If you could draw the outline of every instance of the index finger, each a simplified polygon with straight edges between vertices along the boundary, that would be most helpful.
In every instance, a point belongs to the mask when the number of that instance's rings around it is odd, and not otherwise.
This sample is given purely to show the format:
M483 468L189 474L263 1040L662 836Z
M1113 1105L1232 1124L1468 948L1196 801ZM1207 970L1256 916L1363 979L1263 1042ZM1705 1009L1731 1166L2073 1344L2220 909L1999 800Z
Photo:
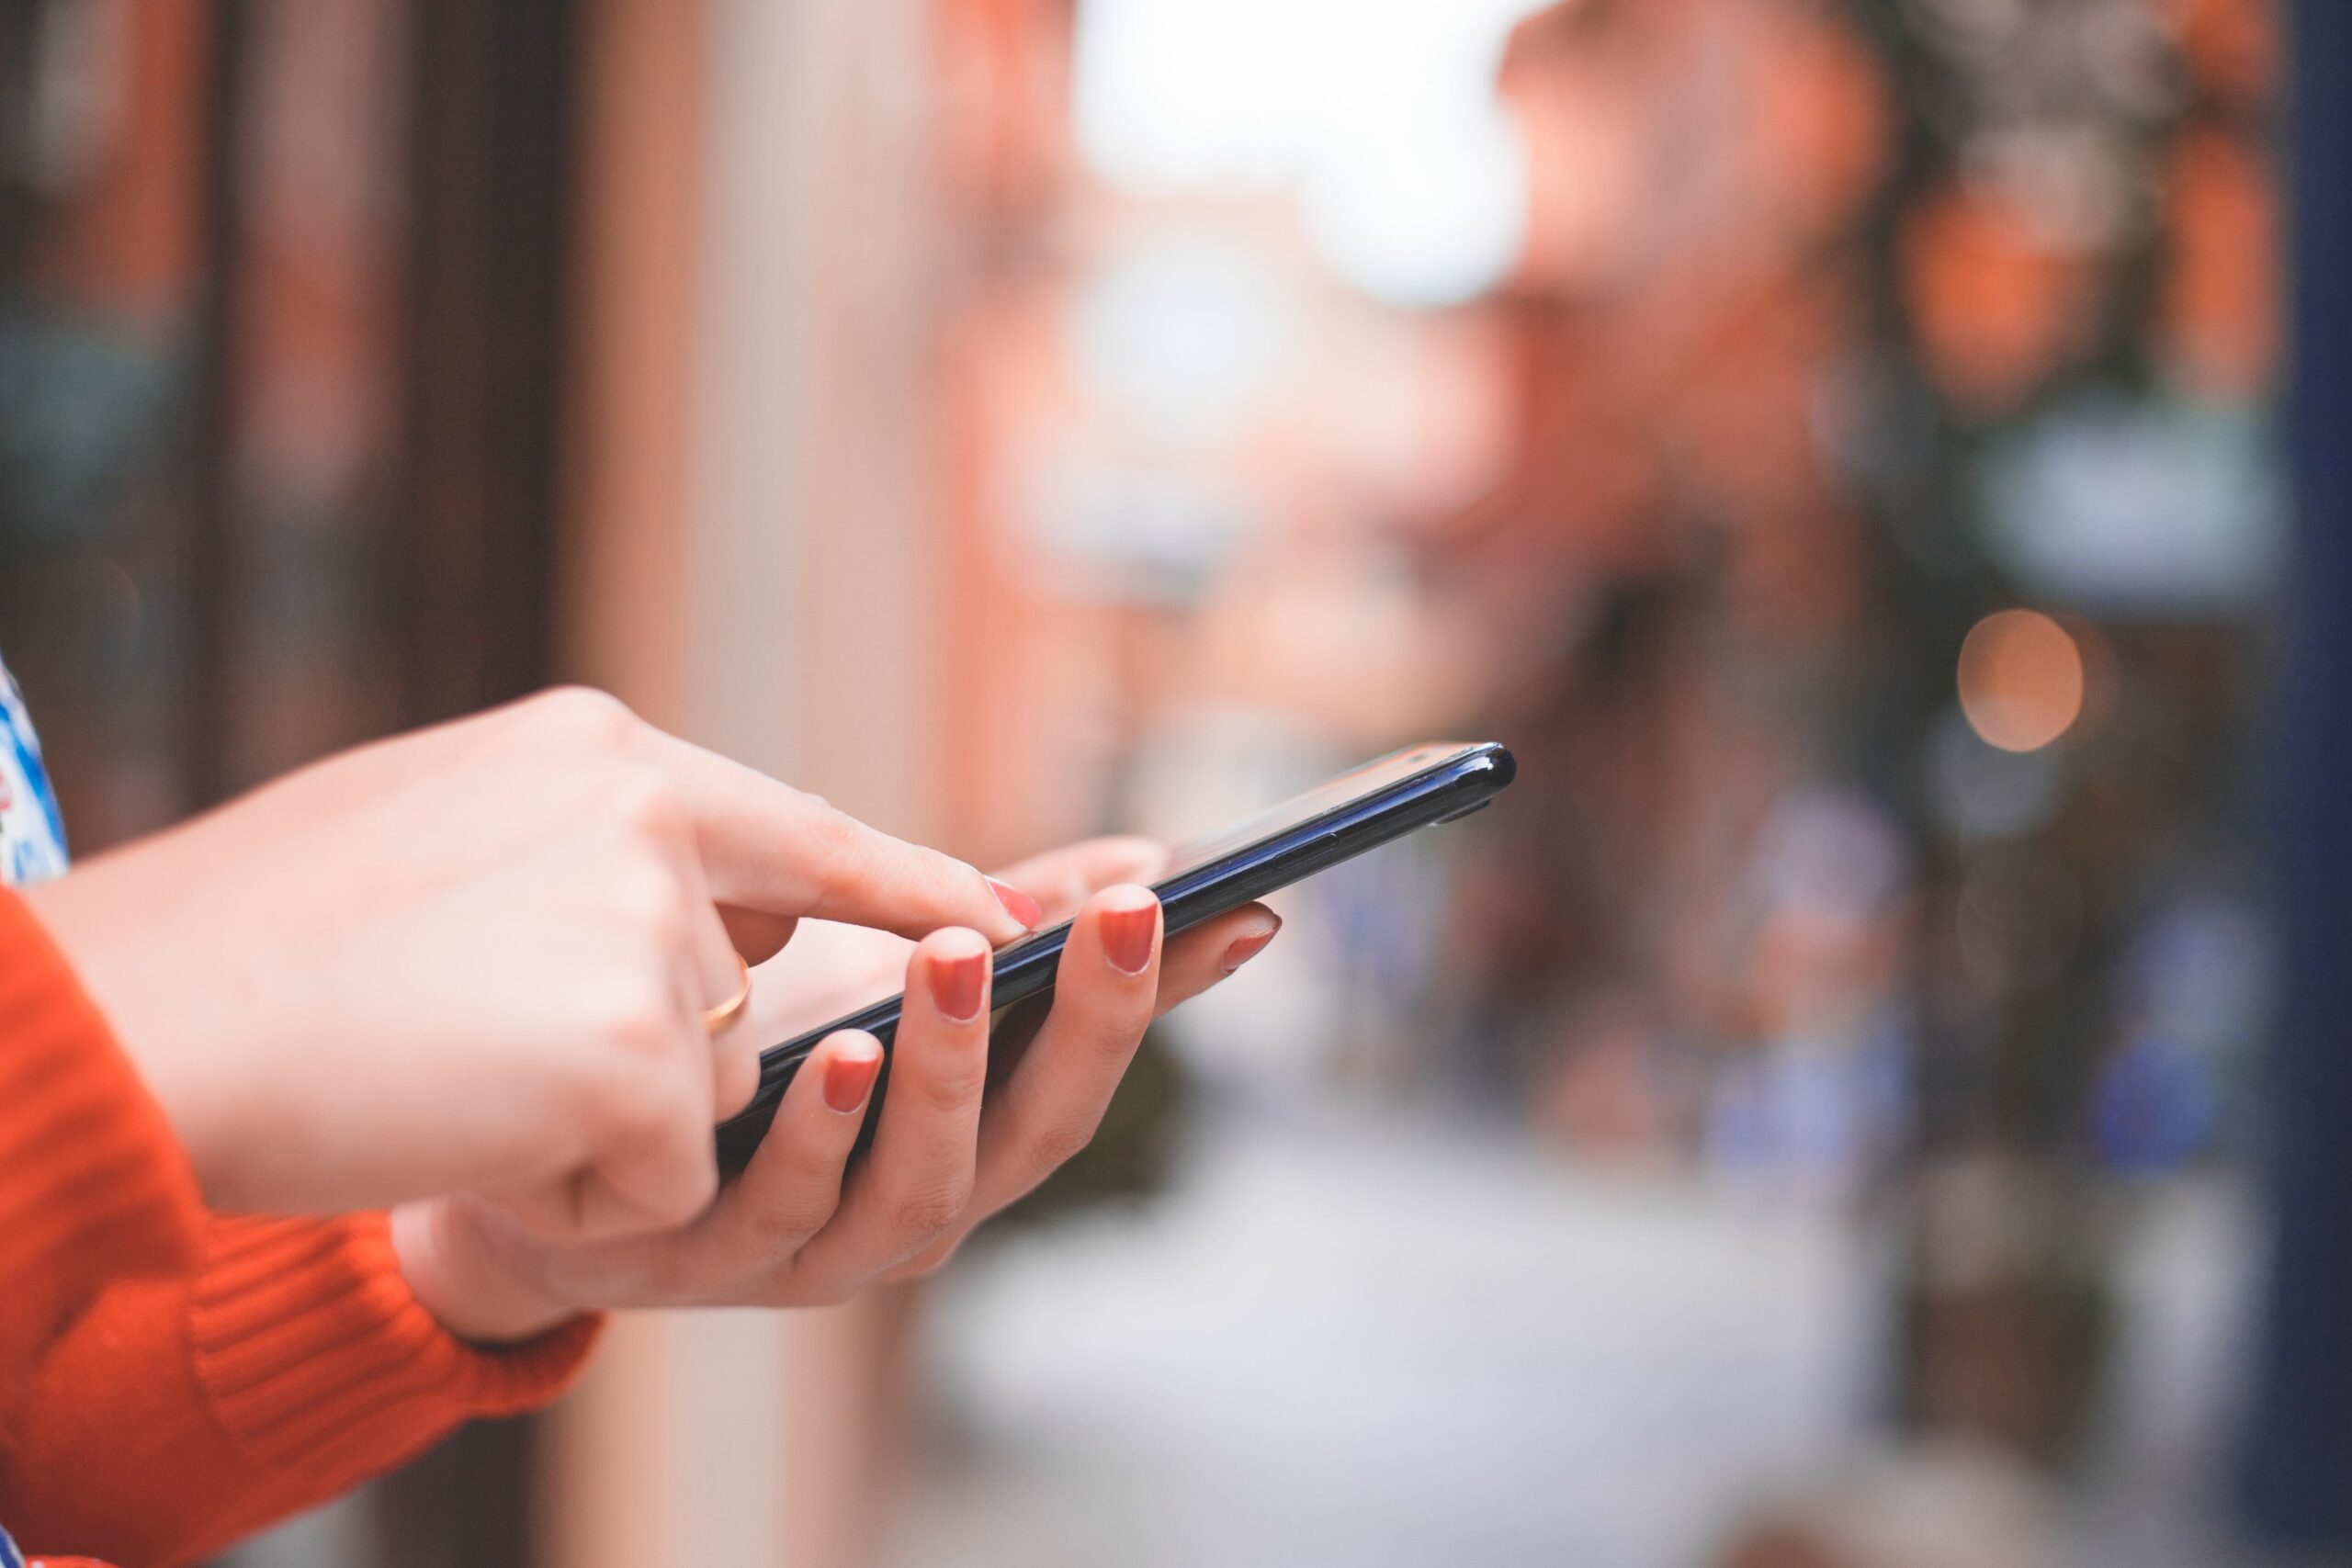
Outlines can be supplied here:
M956 859L876 830L820 799L673 737L656 732L658 757L690 814L711 896L719 905L779 916L806 916L875 928L916 939L943 927L966 926L1000 945L1032 930L1039 915L1034 901Z
M1169 850L1164 844L1145 837L1119 836L1085 840L1035 855L995 873L999 879L1035 897L1043 907L1046 919L1069 919L1096 892L1122 883L1151 884L1168 868Z

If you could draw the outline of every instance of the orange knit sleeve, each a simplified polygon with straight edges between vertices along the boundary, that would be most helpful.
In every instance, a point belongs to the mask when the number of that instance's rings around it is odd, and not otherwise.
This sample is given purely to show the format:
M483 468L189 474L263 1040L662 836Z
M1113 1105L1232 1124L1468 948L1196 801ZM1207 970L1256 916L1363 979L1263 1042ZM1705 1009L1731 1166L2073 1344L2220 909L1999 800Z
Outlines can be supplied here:
M199 1253L204 1216L198 1187L166 1121L44 929L19 898L0 890L0 1398L22 1382L64 1325L109 1283L123 1277L167 1274L192 1267Z
M0 1469L0 1514L26 1551L93 1553L128 1568L196 1562L264 1526L330 1498L413 1456L468 1419L532 1410L559 1394L586 1359L600 1322L584 1316L524 1346L493 1351L470 1348L445 1332L406 1289L380 1213L321 1220L220 1219L212 1225L203 1269L179 1280L128 1282L110 1291L57 1343L11 1420Z
M320 1220L209 1219L168 1123L53 943L20 900L0 891L0 1521L28 1552L107 1556L126 1568L188 1562L401 1462L468 1418L526 1410L555 1396L585 1359L598 1323L584 1317L513 1350L477 1350L450 1337L406 1289L381 1214Z

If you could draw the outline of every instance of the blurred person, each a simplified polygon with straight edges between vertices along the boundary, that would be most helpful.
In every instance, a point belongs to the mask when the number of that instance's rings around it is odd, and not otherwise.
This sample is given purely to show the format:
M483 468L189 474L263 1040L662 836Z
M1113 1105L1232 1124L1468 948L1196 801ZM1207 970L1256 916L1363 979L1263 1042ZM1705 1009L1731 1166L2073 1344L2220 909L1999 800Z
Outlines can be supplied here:
M935 1267L981 1218L1018 1198L1088 1140L1148 1021L1253 957L1278 925L1261 906L1235 910L1162 946L1156 845L1113 839L1044 856L992 879L651 728L601 694L565 691L326 760L182 827L68 871L62 827L23 701L6 675L0 753L0 1518L29 1549L104 1555L128 1568L193 1561L403 1461L465 1420L537 1407L566 1386L596 1339L598 1308L662 1304L810 1305ZM871 1035L836 1033L808 1059L747 1172L721 1185L711 1129L753 1093L761 1032L780 1007L810 1016L903 970L909 1003L871 1149L851 1163L885 1055ZM1053 1000L990 1066L990 948L1063 916L1077 918Z

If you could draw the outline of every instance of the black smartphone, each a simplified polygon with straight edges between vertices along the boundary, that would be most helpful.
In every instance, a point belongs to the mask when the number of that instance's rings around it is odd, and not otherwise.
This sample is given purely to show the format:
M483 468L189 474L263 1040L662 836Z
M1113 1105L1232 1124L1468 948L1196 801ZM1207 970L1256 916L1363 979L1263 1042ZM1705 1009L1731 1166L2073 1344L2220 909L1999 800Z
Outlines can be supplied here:
M1467 816L1487 805L1516 775L1513 755L1500 744L1444 742L1409 747L1354 769L1222 832L1177 847L1154 890L1161 900L1165 932L1171 935L1419 829ZM759 1086L750 1105L718 1129L720 1170L730 1175L743 1168L769 1128L785 1091L806 1057L826 1036L846 1028L869 1032L888 1047L899 1021L903 998L897 995L763 1051ZM992 1005L998 1013L1050 991L1069 927L1068 921L1035 932L998 951L993 964Z

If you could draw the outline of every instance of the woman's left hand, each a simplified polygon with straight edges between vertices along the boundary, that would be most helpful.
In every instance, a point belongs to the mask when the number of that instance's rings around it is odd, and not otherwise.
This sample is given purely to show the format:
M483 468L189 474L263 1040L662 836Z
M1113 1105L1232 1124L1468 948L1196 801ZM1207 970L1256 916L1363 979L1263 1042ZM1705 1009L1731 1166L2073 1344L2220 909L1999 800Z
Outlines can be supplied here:
M753 1022L767 1038L786 1038L795 1021L775 1009L782 997L802 1028L883 994L903 968L908 1003L891 1053L891 1084L870 1149L849 1163L884 1054L873 1037L849 1032L828 1037L802 1065L752 1162L700 1217L674 1230L594 1243L563 1243L535 1235L496 1204L460 1195L396 1209L392 1235L412 1289L451 1331L475 1341L519 1340L584 1309L689 1304L793 1306L839 1303L875 1280L902 1279L937 1267L978 1223L1029 1191L1090 1140L1148 1022L1217 983L1266 946L1281 922L1260 904L1227 912L1162 944L1159 905L1145 886L1164 864L1164 851L1148 840L1112 839L1080 844L1005 871L1003 879L1039 898L1049 922L1077 913L1049 1009L1024 1046L1001 1036L991 1081L988 946L977 932L945 930L915 943L868 930L808 922L777 958L759 969Z

